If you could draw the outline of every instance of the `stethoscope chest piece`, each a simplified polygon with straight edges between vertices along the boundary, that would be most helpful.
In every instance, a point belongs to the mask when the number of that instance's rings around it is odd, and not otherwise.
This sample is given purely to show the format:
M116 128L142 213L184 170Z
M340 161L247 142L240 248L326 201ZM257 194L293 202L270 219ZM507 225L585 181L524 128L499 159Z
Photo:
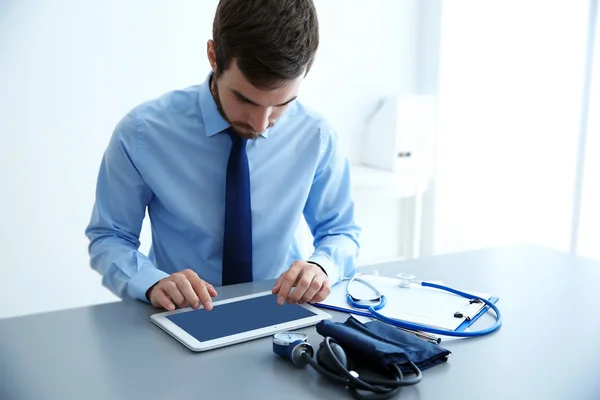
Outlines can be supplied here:
M399 286L403 288L410 288L412 283L416 278L416 276L411 274L405 273L400 273L396 276L400 279L400 283Z

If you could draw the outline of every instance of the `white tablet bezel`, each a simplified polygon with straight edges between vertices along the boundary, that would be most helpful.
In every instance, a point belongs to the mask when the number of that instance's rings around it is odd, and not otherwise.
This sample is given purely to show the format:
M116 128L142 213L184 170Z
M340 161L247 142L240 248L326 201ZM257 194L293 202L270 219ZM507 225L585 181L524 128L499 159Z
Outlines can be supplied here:
M227 336L205 342L201 342L182 329L166 317L174 314L192 311L196 311L190 307L169 311L162 312L151 315L151 321L161 328L170 335L191 350L198 352L209 350L272 335L280 331L292 330L317 324L320 321L332 318L332 316L323 310L309 304L298 304L314 313L314 316L304 318L284 323L261 328L250 331ZM267 295L274 295L269 291L257 293L214 302L213 309L221 305Z

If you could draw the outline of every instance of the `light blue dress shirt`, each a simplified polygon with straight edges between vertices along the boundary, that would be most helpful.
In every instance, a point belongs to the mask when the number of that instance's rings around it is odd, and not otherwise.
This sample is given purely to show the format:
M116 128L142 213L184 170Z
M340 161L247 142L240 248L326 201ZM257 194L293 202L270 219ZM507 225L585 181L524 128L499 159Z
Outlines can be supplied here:
M230 126L219 113L209 89L210 74L202 84L171 92L135 107L117 125L101 162L91 220L85 231L89 241L90 265L103 276L102 284L120 297L131 297L146 301L145 292L157 281L175 272L191 268L204 280L216 286L221 286L226 172L231 140L223 130ZM313 234L315 251L306 259L322 266L332 285L355 272L354 260L358 253L360 228L354 223L354 205L351 193L349 165L338 144L338 136L323 118L295 100L276 124L247 145L250 172L253 246L253 280L275 279L302 256L294 233L303 215ZM150 220L152 243L148 256L139 252L139 235L147 209Z

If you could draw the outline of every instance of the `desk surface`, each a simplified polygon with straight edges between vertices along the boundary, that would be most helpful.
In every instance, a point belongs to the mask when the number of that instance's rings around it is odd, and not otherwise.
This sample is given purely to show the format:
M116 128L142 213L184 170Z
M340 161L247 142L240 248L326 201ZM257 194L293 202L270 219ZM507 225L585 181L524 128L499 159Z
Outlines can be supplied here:
M149 321L149 316L157 311L150 306L134 300L0 320L0 400L45 399L193 399L200 398L223 399L243 398L256 399L279 398L300 399L351 398L341 387L334 385L309 368L299 369L273 354L270 337L204 353L192 353ZM458 288L488 292L501 297L498 305L503 313L504 323L500 331L482 338L457 340L443 345L454 353L447 363L425 371L420 384L402 389L398 399L600 399L600 319L598 315L600 300L600 263L538 247L520 246L461 253L373 266L382 275L393 275L401 271L415 274L419 279L438 280ZM271 289L271 281L219 288L219 299ZM313 327L304 329L314 346L320 344L320 337ZM475 328L490 323L494 318L487 316L476 322ZM334 313L334 320L343 321L348 315Z

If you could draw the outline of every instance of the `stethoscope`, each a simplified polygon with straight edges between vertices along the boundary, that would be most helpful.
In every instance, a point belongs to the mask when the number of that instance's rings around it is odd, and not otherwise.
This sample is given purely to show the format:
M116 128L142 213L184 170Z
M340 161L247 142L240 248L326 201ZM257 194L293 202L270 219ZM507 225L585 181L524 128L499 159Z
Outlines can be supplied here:
M486 335L499 329L502 323L502 317L498 308L490 301L481 297L463 292L446 286L425 282L418 282L421 286L434 288L455 294L471 300L476 299L480 300L493 310L496 315L496 320L494 324L488 328L476 331L453 331L436 328L429 326L413 323L384 316L379 311L386 306L387 298L381 293L369 282L355 275L349 280L346 290L346 295L348 303L355 308L368 310L373 317L397 327L410 330L421 331L440 335L458 337L474 337ZM370 288L375 294L375 298L365 299L358 299L350 294L350 287L353 282L358 282ZM402 285L408 289L411 285ZM411 290L401 288L398 290Z

